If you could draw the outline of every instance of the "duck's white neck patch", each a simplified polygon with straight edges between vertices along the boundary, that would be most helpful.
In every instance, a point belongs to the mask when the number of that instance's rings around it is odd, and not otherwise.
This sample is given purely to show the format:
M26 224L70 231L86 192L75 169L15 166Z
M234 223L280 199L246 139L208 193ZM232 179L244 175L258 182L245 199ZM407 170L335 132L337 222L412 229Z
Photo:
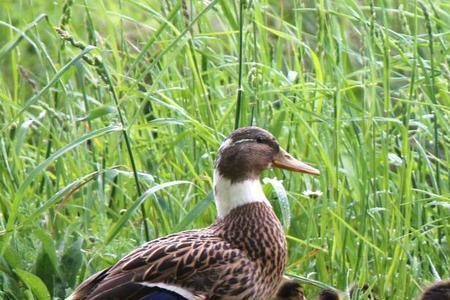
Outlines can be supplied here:
M261 184L258 179L251 179L233 183L228 179L221 176L216 169L214 172L214 184L215 200L219 218L225 217L232 209L245 204L256 202L263 202L270 206L270 204L263 191Z

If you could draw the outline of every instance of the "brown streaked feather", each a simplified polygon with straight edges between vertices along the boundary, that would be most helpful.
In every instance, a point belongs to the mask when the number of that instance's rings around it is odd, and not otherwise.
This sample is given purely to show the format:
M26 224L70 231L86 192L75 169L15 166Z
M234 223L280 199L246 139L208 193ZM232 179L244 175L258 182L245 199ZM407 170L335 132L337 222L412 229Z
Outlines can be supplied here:
M233 210L223 219L205 229L186 231L148 242L119 261L116 265L93 276L75 291L76 299L138 299L147 288L143 283L155 283L160 282L179 286L195 294L202 295L207 299L266 299L272 295L280 282L286 260L286 243L281 225L270 207L263 203L250 203Z
M74 293L69 299L72 300L85 299L93 289L94 288L108 275L108 270L112 267L109 267L92 275L85 280L82 284L78 286Z

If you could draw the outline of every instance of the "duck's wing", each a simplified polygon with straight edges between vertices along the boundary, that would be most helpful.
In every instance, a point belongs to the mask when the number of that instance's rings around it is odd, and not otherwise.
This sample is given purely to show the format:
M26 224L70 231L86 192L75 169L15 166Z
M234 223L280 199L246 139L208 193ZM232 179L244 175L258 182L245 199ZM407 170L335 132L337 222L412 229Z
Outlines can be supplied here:
M122 259L115 265L88 278L74 293L73 299L87 299L91 300L108 299L139 299L145 295L150 288L163 286L176 290L180 289L187 292L186 299L193 299L206 295L224 295L227 299L240 298L242 294L250 293L253 288L254 280L258 275L254 270L254 262L250 261L239 249L233 248L226 242L206 230L194 230L171 235L145 244ZM230 290L235 295L229 295Z

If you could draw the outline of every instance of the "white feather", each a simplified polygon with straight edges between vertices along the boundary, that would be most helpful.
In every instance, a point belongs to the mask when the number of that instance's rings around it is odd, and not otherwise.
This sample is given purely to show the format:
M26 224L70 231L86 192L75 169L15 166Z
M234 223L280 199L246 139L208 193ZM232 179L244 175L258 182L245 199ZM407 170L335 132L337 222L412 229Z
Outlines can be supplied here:
M227 139L221 144L219 148L219 152L223 151L226 148L232 144L232 140L229 138Z
M221 218L225 217L232 209L245 204L256 202L263 202L270 206L270 205L264 193L260 182L258 179L254 180L246 180L234 183L227 179L221 176L217 170L214 171L214 188L216 205L218 213L218 217Z
M186 298L187 299L192 300L201 299L197 297L194 294L187 290L183 288L178 286L165 283L154 283L144 282L140 282L141 285L149 287L156 287L170 291L178 294Z

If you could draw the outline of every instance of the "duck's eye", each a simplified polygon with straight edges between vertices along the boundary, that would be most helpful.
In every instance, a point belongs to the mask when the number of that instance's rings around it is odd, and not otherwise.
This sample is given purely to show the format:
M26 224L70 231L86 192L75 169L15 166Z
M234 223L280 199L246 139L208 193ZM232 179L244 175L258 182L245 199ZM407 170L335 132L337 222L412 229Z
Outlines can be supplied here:
M264 139L261 137L257 137L256 140L257 143L264 143Z

